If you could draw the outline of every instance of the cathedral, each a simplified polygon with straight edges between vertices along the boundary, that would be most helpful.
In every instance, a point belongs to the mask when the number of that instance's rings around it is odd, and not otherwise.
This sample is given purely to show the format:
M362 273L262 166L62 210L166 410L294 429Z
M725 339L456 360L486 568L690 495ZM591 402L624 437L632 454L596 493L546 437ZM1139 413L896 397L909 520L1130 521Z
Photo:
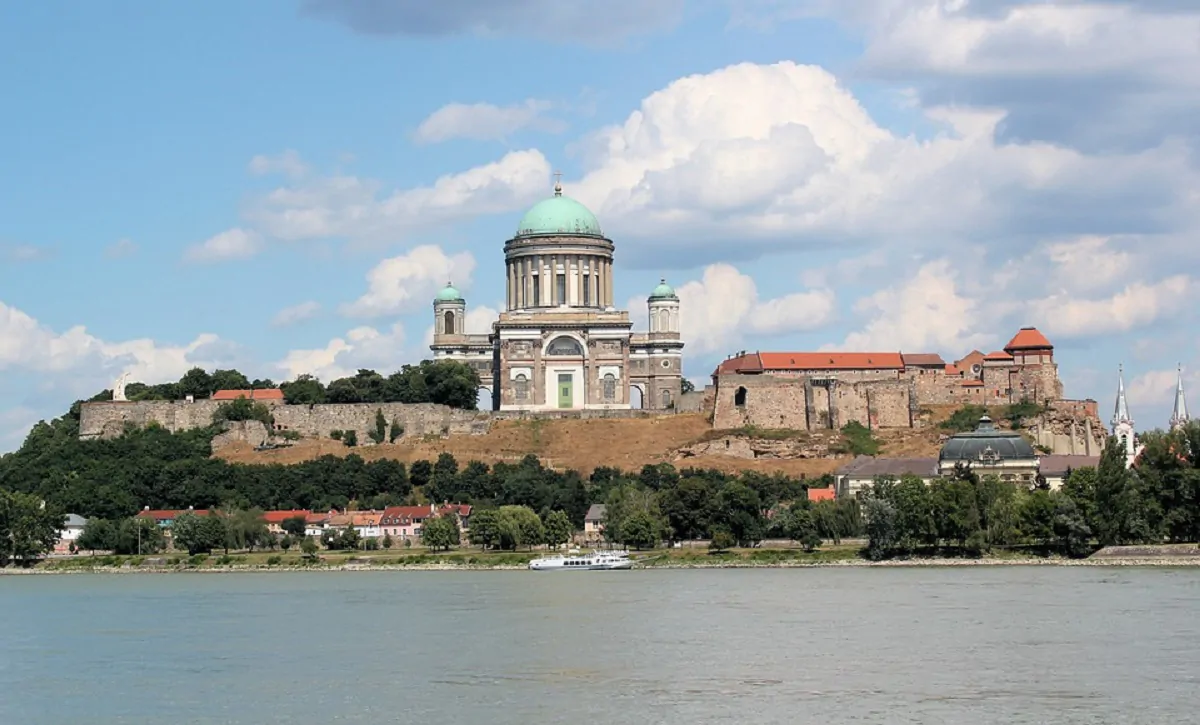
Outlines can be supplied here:
M613 268L614 242L603 234L595 216L583 204L564 195L561 183L556 182L553 196L534 205L522 218L514 235L504 245L506 289L505 308L488 334L468 334L465 330L466 300L449 282L433 301L434 331L431 349L435 358L462 361L478 371L483 387L491 394L492 410L534 411L641 408L671 410L681 394L683 342L680 335L680 301L673 288L663 280L648 298L649 332L634 335L628 311L615 309Z
M1125 450L1126 466L1131 467L1135 462L1143 447L1138 441L1127 401L1123 380L1123 368L1119 367L1118 389L1114 413L1111 423L1113 436L1118 439ZM1173 430L1183 427L1191 421L1187 406L1181 366L1177 369L1177 380L1173 410L1169 423L1169 429Z

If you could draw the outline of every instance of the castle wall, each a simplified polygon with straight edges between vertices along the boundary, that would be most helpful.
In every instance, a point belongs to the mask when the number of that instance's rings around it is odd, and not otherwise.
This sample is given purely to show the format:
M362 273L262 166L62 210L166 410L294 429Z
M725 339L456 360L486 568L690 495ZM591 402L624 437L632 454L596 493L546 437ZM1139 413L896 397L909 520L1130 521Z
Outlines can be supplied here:
M643 418L663 415L664 411L617 409L601 409L525 412L521 411L468 411L435 404L362 403L358 404L280 405L272 408L276 431L293 431L305 437L327 438L333 430L355 431L360 445L371 445L370 433L375 430L376 411L382 411L390 429L393 420L403 428L403 437L434 435L482 435L489 431L494 421L539 418L606 419L619 418ZM185 401L94 402L84 403L81 410L80 439L114 438L122 434L126 426L144 427L153 423L175 432L211 425L213 414L222 403L215 401L202 400L189 403Z
M821 379L759 375L729 375L720 377L716 389L713 426L718 429L732 429L747 426L804 430L838 429L853 420L874 428L902 428L911 426L912 384L906 380L887 379L850 381L837 380L830 384L824 384ZM745 390L745 404L738 405L738 392L741 388Z

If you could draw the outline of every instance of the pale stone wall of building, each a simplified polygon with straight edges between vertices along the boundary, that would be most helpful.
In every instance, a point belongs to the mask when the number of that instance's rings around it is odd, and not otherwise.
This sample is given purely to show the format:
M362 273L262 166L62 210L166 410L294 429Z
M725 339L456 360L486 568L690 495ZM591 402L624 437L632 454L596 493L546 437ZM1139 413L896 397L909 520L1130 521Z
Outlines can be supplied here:
M718 429L732 429L750 425L767 428L782 428L802 430L839 429L853 419L872 428L902 428L912 426L912 384L906 380L888 380L824 383L810 378L778 377L767 375L730 375L721 377L716 388L713 426ZM745 389L744 405L738 405L738 391Z

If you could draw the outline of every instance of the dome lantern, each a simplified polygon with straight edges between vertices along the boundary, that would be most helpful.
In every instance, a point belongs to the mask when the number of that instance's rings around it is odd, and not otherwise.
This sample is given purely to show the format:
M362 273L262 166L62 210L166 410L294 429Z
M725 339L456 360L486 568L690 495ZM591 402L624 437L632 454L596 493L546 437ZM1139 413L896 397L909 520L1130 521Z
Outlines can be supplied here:
M664 277L655 288L649 298L650 301L661 300L679 300L674 288L667 284Z
M464 301L459 291L448 281L446 285L437 295L434 302L451 302Z

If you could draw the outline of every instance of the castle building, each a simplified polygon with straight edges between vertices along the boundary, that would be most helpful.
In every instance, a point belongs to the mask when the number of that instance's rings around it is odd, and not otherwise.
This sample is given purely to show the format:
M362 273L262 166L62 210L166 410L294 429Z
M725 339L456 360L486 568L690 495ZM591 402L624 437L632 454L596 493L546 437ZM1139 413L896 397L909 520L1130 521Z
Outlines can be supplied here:
M724 429L746 426L807 430L836 429L853 420L872 428L914 428L923 406L972 404L986 406L1031 402L1041 404L1072 402L1085 413L1095 401L1065 401L1051 342L1033 326L1020 329L1002 349L985 354L976 349L949 365L936 353L872 352L743 352L722 362L712 376L715 390L714 427ZM1065 447L1090 449L1091 432L1064 433L1070 439L1082 438L1082 447L1070 442ZM1104 427L1097 417L1097 432Z
M536 204L523 216L513 237L504 244L506 289L505 308L487 334L468 334L465 329L467 302L450 283L433 301L434 333L431 349L435 359L459 360L476 368L496 410L534 411L632 408L671 409L681 395L683 342L680 333L680 299L665 280L648 297L649 332L633 334L629 312L615 308L613 264L615 244L602 233L598 220L582 203L563 195L562 184L556 182L553 196Z

